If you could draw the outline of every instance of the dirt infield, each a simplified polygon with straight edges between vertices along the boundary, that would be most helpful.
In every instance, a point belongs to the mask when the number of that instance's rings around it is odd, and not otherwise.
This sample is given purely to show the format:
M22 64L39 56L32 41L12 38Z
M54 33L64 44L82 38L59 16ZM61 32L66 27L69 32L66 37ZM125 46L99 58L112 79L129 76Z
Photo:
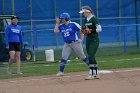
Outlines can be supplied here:
M8 79L0 80L0 93L140 93L140 68L134 68L132 69L125 69L113 70L113 73L108 73L104 74L102 73L100 74L101 78L100 79L88 80L84 80L85 77L87 72L83 72L69 73L62 77L57 77L54 75L34 77L27 77L15 79Z

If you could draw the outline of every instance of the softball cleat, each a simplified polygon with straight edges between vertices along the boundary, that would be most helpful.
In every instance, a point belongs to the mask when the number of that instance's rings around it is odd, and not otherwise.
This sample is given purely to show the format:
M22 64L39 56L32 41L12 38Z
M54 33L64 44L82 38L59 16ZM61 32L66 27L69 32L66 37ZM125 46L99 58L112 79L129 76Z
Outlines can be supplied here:
M59 72L55 75L58 76L64 76L64 73L63 72Z
M94 75L94 79L100 79L100 76L98 75Z
M95 77L90 75L86 77L85 80L93 80L94 78Z

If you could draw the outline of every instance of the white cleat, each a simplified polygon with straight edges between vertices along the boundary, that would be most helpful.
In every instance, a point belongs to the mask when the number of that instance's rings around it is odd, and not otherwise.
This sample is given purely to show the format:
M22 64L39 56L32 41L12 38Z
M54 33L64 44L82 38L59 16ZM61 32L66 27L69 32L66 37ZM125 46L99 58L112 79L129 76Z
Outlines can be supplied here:
M55 75L58 76L64 76L64 73L63 72L59 72Z
M95 77L90 75L86 77L85 80L93 80L94 78Z

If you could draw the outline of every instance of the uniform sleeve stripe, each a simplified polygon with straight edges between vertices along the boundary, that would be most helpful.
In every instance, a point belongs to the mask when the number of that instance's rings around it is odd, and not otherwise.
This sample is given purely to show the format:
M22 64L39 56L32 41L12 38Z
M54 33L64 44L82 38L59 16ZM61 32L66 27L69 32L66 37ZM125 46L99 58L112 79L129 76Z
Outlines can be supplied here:
M81 28L81 27L78 23L74 22L70 22L76 25L80 30Z

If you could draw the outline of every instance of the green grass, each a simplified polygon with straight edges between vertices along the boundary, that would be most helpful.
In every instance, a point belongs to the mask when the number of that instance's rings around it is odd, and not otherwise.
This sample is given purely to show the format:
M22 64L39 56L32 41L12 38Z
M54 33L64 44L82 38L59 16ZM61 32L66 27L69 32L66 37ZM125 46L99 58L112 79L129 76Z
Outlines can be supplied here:
M58 72L59 68L59 63L58 61L54 62L36 61L38 62L23 62L21 66L22 72L25 74L21 75L15 75L17 74L10 76L6 76L6 69L0 69L0 78L16 78L21 77L36 76L45 75L56 74ZM120 55L104 56L98 56L96 57L98 64L100 70L107 69L112 69L125 68L140 67L140 54L138 53L134 53L132 54ZM68 73L66 72L70 72L87 71L88 69L88 68L86 64L81 64L84 63L80 60L72 59L66 66L65 72ZM6 68L7 66L7 64L0 64L0 68ZM14 63L13 68L13 70L16 71L16 66Z
M123 54L124 50L123 51L124 47L122 46L111 47L111 44L109 48L109 46L107 47L100 47L97 52L97 56L102 56L100 57L107 56L112 55L110 56L115 55L119 55ZM137 54L135 53L140 54L140 47L134 46L127 46L126 50L127 54L131 54L129 53L133 54L131 53ZM39 61L45 61L45 50L37 50L35 54L36 54L36 60ZM60 60L62 52L61 54L62 50L62 48L57 48L59 49L54 49L54 54L55 60ZM72 51L71 57L72 59L76 57L76 56ZM84 51L87 56L86 51L85 47L84 46Z

